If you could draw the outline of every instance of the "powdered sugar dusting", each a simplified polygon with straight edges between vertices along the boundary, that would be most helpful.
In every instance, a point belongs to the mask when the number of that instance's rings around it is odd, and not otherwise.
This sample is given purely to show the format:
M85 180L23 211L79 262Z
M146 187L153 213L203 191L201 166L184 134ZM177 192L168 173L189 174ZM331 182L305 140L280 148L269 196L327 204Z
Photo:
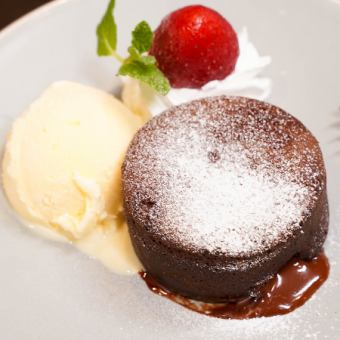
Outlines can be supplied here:
M128 153L123 171L125 192L129 194L129 206L135 216L165 240L180 243L193 250L227 254L231 256L248 255L267 250L302 230L300 224L306 217L325 181L324 169L319 169L321 154L317 143L303 125L280 109L257 101L237 98L217 97L184 105L170 110L148 123L136 137Z

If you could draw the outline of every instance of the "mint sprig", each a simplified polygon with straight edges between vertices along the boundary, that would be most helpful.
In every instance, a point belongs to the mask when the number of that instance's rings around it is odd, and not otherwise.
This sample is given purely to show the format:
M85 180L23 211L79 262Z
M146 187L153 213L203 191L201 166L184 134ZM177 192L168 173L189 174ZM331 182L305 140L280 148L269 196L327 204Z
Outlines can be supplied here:
M146 21L141 21L136 27L133 31L132 34L132 46L137 49L140 53L148 52L150 49L152 45L153 37L153 33L149 25Z
M126 59L122 57L117 53L117 27L113 13L115 6L115 0L111 0L105 13L100 23L97 28L97 39L98 37L97 54L100 56L112 56L115 58L122 64L118 71L118 75L129 76L139 80L147 84L160 94L165 96L171 88L168 80L158 67L156 59L154 57L147 54L152 45L153 39L153 33L148 23L145 21L140 22L135 28L132 33L132 40L131 45L128 49L129 55Z
M97 33L98 43L97 52L99 56L110 56L115 51L117 46L117 26L113 15L112 15L115 5L115 0L111 0L105 13L100 23L97 28Z

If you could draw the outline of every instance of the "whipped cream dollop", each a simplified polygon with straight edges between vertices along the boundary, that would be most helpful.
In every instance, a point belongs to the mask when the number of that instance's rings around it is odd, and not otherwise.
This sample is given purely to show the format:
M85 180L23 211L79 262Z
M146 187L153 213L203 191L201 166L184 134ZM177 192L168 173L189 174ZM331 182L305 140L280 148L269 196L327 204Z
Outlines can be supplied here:
M160 96L152 89L147 85L135 79L124 77L123 80L124 84L122 94L122 100L132 111L146 119L147 119L160 113L172 106L177 105L197 99L219 95L244 96L256 99L263 100L267 99L271 92L272 83L270 78L259 76L262 72L271 62L271 56L261 56L254 45L250 42L247 29L243 28L241 32L238 34L240 53L234 72L222 80L215 80L208 83L200 89L194 89L186 88L176 89L172 88L166 96Z

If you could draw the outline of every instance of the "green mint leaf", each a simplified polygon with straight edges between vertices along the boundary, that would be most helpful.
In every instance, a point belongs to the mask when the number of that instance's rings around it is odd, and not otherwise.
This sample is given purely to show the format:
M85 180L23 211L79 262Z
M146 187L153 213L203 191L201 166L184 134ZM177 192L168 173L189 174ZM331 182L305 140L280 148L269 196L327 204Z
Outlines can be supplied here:
M137 60L141 58L141 54L139 52L135 47L131 46L128 49L128 51L130 55L129 60L133 60L137 59Z
M97 27L97 39L98 37L97 54L100 56L105 56L114 55L116 50L117 44L117 26L114 17L113 13L115 5L115 0L110 0L109 4L105 13L100 23Z
M137 25L132 33L132 46L140 53L148 52L150 49L152 45L153 37L153 33L149 25L146 21L142 21Z
M118 72L119 75L128 76L139 80L147 84L160 94L165 95L170 91L170 83L163 73L158 69L155 57L149 55L145 52L148 52L152 46L153 40L153 33L148 23L145 21L140 22L135 28L132 33L132 45L128 48L129 56L125 59L118 54L116 50L117 46L117 27L114 16L115 0L110 0L108 7L101 21L97 27L97 37L98 39L97 52L99 56L112 56L118 60L122 65Z
M155 64L146 64L138 60L135 60L128 63L123 64L119 70L118 74L125 76L129 76L133 78L137 79L147 84L160 94L165 96L169 92L170 88L170 84L168 80L164 75L157 67Z
M141 56L139 60L142 63L146 65L155 65L156 67L156 58L154 56L144 55L146 56Z
M135 47L131 46L132 47L129 47L128 51L130 55L130 57L126 59L125 63L129 63L133 61L139 61L145 65L156 64L156 60L155 57L147 55L141 55L137 50Z

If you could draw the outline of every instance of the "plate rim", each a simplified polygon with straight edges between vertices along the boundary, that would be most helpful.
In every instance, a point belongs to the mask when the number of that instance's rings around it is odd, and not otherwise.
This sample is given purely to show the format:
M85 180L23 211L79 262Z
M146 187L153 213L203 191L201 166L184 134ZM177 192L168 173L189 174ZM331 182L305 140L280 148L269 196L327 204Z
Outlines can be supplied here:
M4 40L19 28L32 21L39 18L43 15L58 7L66 4L71 2L73 0L52 0L52 1L41 5L25 14L21 16L12 22L10 23L0 30L0 44Z

